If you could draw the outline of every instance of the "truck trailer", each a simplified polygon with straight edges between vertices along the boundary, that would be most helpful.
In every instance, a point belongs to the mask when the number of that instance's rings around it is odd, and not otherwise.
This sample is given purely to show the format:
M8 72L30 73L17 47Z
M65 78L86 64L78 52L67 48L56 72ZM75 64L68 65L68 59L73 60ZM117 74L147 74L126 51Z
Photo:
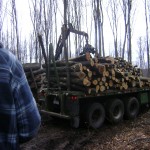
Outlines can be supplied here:
M87 95L84 93L80 91L57 91L53 89L51 89L47 90L45 94L46 98L45 109L41 110L41 112L46 113L52 116L58 117L66 119L70 119L72 128L73 127L78 128L81 122L85 122L89 124L90 127L94 128L98 128L102 126L106 118L110 123L111 123L115 124L121 122L123 118L130 119L135 119L139 113L140 109L142 105L149 105L150 103L150 89L148 88L136 88L134 89L133 89L121 91L104 92L95 96L93 95Z

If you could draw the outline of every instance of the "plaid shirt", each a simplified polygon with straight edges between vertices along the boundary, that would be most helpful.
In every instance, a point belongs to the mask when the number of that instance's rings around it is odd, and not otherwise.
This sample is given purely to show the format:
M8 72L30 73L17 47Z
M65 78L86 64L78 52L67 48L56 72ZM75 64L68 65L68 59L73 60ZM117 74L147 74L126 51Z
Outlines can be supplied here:
M0 48L0 150L18 150L19 148L19 144L27 141L33 138L37 133L40 126L41 120L41 118L34 99L29 86L23 69L21 64L10 51L6 50L7 49Z

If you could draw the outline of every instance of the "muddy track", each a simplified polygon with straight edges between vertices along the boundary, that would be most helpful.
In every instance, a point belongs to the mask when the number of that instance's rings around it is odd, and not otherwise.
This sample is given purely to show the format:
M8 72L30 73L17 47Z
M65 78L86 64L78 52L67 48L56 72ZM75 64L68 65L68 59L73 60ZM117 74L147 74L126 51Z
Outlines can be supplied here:
M58 119L55 120L48 116L42 115L42 124L40 130L38 134L34 139L27 143L21 146L21 150L77 150L98 150L102 149L107 150L117 149L118 150L123 150L121 149L127 150L131 149L133 150L138 149L142 149L149 150L150 146L150 111L148 111L148 112L140 114L140 115L137 119L132 121L128 121L126 120L121 123L117 125L111 125L106 122L104 126L101 128L96 130L88 128L87 126L80 127L79 129L74 129L69 126L69 121Z

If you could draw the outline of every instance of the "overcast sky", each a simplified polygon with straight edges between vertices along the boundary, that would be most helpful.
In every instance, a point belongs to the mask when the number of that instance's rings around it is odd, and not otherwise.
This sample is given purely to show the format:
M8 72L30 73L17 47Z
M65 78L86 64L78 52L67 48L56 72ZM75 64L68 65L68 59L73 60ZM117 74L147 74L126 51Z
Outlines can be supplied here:
M132 25L132 32L133 36L132 39L132 43L133 51L137 44L137 40L139 36L144 36L145 34L145 24L144 7L143 0L136 0L135 7L136 7L136 11L133 24ZM30 13L28 1L31 1L29 0L16 0L16 4L18 16L18 22L21 29L22 36L23 35L27 37L25 38L29 38L29 33L31 29L32 31L31 24ZM105 44L105 48L108 49L113 46L113 39L111 30L109 24L110 26L108 19L107 14L104 19L104 30ZM60 0L59 3L59 10L61 10L63 5L62 0ZM4 22L8 24L10 18L6 18ZM120 22L119 28L120 26L120 30L122 30L121 27L122 26ZM63 21L63 19L64 18L60 17L60 20ZM85 32L87 31L85 28ZM58 28L61 28L61 24L60 27ZM60 13L59 11L57 12ZM5 2L7 2L6 0ZM93 42L92 40L91 42Z
M27 32L30 28L31 30L31 26L30 22L31 23L29 7L28 0L16 0L16 2L19 20L19 25L23 26L22 27L22 31L26 31L24 32L27 33L26 30ZM136 0L136 8L137 6L136 10L134 22L133 26L134 28L132 30L134 35L135 33L136 35L137 36L145 35L145 22L144 13L145 13L144 11L143 0ZM106 17L104 21L105 25L107 25L108 24L107 19ZM59 4L61 5L58 7L62 7L62 4ZM107 30L105 31L108 31L108 28L104 28ZM62 0L60 0L60 3L63 3L62 2ZM108 33L108 32L104 32L107 33Z

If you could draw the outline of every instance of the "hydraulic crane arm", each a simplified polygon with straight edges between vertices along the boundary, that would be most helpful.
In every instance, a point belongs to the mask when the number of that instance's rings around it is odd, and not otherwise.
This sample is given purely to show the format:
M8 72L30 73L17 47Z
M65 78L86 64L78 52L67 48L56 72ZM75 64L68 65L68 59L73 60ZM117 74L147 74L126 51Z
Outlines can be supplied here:
M95 49L91 47L91 45L88 44L88 34L82 31L81 31L74 29L71 23L69 23L68 26L63 25L62 30L65 31L65 36L64 37L66 41L68 37L70 33L70 32L80 35L85 36L86 44L84 48L82 53L84 53L85 49L88 50L86 49L90 49L90 53L91 52L95 51L93 50ZM62 49L64 45L63 46L63 42L62 35L60 35L56 48L55 56L55 60L58 60L62 52ZM92 51L91 48L93 49Z

